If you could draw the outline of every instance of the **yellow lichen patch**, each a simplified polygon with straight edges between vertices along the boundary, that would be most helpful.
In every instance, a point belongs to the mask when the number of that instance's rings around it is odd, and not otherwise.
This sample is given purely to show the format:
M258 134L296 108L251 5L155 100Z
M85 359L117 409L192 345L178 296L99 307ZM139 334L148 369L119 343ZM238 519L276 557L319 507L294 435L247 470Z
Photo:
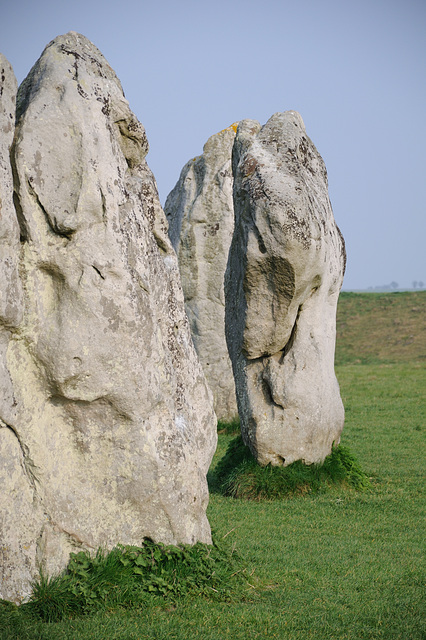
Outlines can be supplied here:
M221 134L229 131L232 130L236 133L237 129L239 123L237 122L234 123L228 127L220 131L219 134Z

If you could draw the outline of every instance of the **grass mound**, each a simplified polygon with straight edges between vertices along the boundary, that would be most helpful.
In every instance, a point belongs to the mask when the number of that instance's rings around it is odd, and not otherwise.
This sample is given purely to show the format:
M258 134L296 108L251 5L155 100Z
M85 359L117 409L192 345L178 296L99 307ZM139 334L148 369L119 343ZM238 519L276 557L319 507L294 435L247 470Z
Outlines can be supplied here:
M57 622L65 618L73 618L103 610L111 611L116 609L146 606L155 601L162 603L173 602L185 596L200 596L215 600L231 600L243 597L247 584L241 561L234 550L230 551L221 544L210 545L199 543L194 545L166 546L145 538L142 547L118 546L107 554L101 550L93 557L87 552L72 554L66 571L61 575L49 578L41 574L39 580L32 585L33 589L30 601L19 607L19 614L47 622ZM17 615L17 609L10 612Z
M310 494L322 492L331 486L338 484L358 490L364 490L370 487L369 480L354 457L346 447L336 446L322 464L314 465L305 465L301 461L297 461L286 467L280 467L269 465L261 467L254 458L239 436L231 441L225 454L216 466L215 473L216 485L221 493L226 496L255 500L284 498L297 494Z

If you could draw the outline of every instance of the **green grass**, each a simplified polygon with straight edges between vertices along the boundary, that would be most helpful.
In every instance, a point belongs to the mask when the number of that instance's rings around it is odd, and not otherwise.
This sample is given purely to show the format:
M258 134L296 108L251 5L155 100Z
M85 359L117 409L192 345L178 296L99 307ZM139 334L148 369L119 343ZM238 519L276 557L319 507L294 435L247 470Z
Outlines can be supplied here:
M222 420L218 420L217 430L220 435L236 435L240 433L240 420L238 416L233 419L228 421Z
M6 603L0 607L0 640L181 640L238 640L274 638L285 640L423 640L426 636L425 613L425 480L426 366L417 356L408 361L382 362L377 350L373 353L376 363L362 364L355 357L336 369L346 410L346 422L341 441L354 455L370 479L371 489L364 492L351 491L337 485L332 491L294 495L290 498L271 501L233 499L217 493L211 493L208 515L216 539L236 548L249 577L243 597L236 588L233 598L210 598L193 594L171 600L159 595L133 607L118 609L111 605L99 612L49 623L29 618L23 610ZM212 475L234 436L222 433L212 467ZM381 294L369 294L373 303Z

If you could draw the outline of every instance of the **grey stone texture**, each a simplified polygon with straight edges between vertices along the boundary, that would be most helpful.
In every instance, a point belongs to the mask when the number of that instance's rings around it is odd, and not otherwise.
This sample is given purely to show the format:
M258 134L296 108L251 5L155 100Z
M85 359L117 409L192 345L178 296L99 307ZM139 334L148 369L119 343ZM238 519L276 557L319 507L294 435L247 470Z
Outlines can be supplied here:
M189 161L184 167L176 185L166 200L165 211L169 224L169 234L178 258L186 310L189 319L193 340L209 385L213 392L215 410L219 419L230 420L237 415L234 378L225 339L225 314L224 277L234 226L233 197L233 181L231 163L231 154L237 127L236 123L210 137L204 146L203 154Z
M11 66L4 56L0 53L0 505L0 597L13 596L18 593L23 582L27 583L33 576L31 569L35 559L35 551L31 538L38 534L33 528L33 498L31 468L27 462L25 446L17 432L17 409L13 386L7 363L7 353L12 339L22 319L23 311L22 289L18 271L20 240L19 226L13 202L13 180L10 154L15 128L17 82ZM17 536L22 520L25 530L22 537Z
M16 208L11 205L11 175L7 152L12 140L14 85L11 69L7 67L7 91L3 90L0 128L10 136L1 140L1 249L0 380L6 391L0 406L0 515L0 597L20 601L29 594L29 582L41 568L51 575L65 567L71 551L140 543L145 535L166 543L190 543L212 540L206 513L208 498L206 475L216 444L216 423L212 397L193 346L180 283L177 259L168 236L166 218L159 202L155 181L145 159L149 147L143 127L132 113L116 75L96 47L84 37L73 31L50 42L18 91L16 131L12 151Z
M244 120L239 124L233 150L235 227L225 279L226 315L226 337L234 372L243 439L261 464L286 465L300 459L307 464L320 462L330 453L333 442L338 444L344 421L344 411L334 370L336 307L344 273L346 257L343 239L335 223L328 194L328 181L324 162L307 134L301 117L296 111L274 114L262 128L257 121Z

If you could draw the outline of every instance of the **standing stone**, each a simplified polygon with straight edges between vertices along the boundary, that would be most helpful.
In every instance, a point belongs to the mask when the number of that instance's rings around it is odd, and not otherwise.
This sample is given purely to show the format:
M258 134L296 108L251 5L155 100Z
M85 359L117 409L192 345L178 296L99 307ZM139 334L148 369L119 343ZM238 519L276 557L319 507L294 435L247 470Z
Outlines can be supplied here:
M17 211L21 234L20 271L24 293L24 315L14 339L9 342L6 356L15 402L13 429L5 429L10 441L14 440L13 456L2 448L0 466L10 478L8 493L0 493L2 568L5 577L0 588L0 597L20 601L29 591L29 577L35 578L40 568L52 575L66 565L71 550L109 548L118 543L140 545L145 535L169 544L211 540L206 511L208 496L206 474L217 442L213 401L192 343L179 278L177 260L167 234L167 221L159 203L155 180L145 161L148 146L144 129L130 110L116 75L94 45L74 31L51 41L19 89L13 157Z
M209 138L201 155L189 161L182 170L179 180L167 199L165 206L165 212L169 222L169 234L178 257L186 310L189 319L193 340L209 385L213 392L215 409L218 419L230 420L237 415L234 378L225 339L225 318L224 277L234 226L233 199L233 181L231 163L231 155L237 123Z
M260 464L287 465L299 459L308 464L322 461L339 441L344 421L344 411L334 370L336 307L345 267L345 251L343 239L335 223L328 195L328 183L324 162L306 133L302 118L294 111L274 114L262 128L256 121L243 120L238 127L233 152L235 228L225 279L226 314L226 337L234 371L243 438Z

